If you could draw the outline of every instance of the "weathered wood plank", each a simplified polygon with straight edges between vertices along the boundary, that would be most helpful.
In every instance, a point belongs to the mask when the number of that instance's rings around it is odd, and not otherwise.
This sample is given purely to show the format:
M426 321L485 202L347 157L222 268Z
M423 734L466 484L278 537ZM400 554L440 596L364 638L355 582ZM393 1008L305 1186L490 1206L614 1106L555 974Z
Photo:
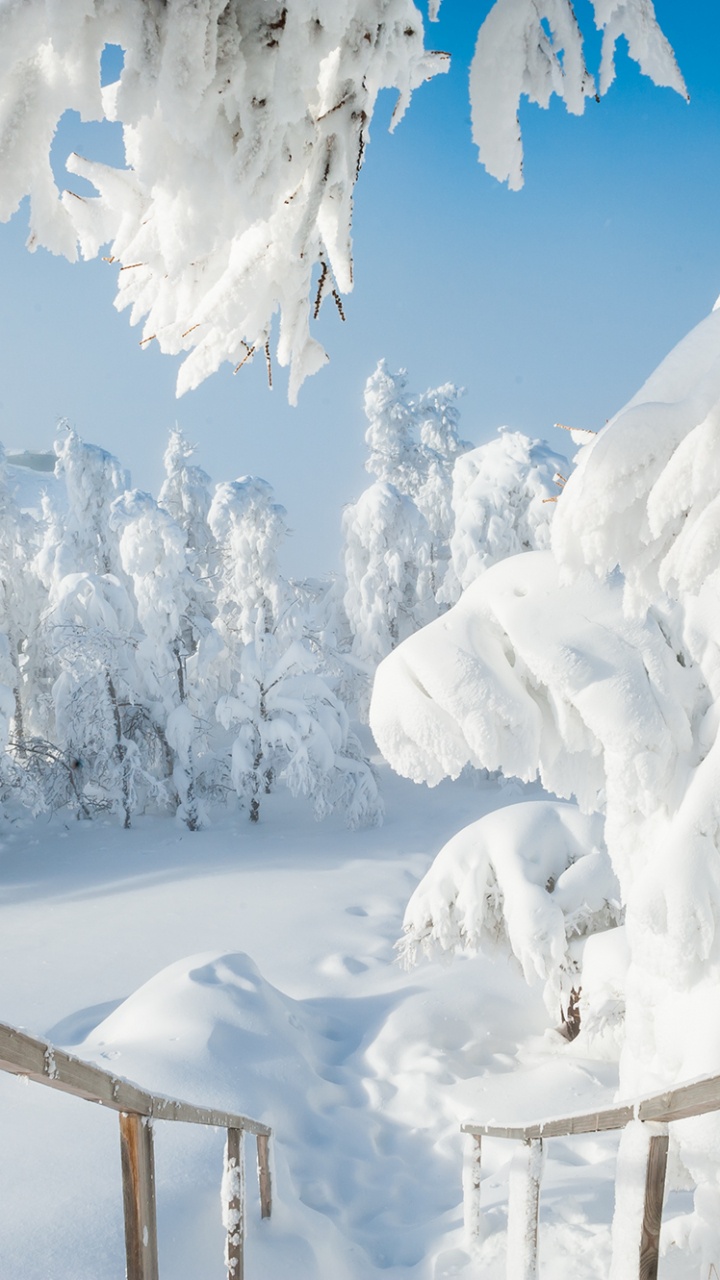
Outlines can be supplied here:
M505 1138L524 1140L598 1132L610 1131L622 1128L635 1116L635 1109L631 1104L616 1108L538 1122L522 1126L501 1126L490 1124L466 1124L461 1127L463 1132L478 1136Z
M228 1280L243 1280L244 1268L245 1202L244 1136L242 1130L232 1127L227 1133L223 1182L222 1186L223 1194L224 1220L227 1234L225 1254Z
M481 1192L482 1152L482 1136L471 1134L471 1145L467 1153L463 1173L464 1226L466 1239L469 1246L477 1245L482 1238L482 1213L480 1196Z
M36 1082L99 1104L119 1112L124 1112L171 1121L200 1124L227 1129L231 1127L241 1128L256 1135L270 1135L270 1128L247 1117L153 1095L134 1084L11 1027L0 1023L0 1069L25 1076Z
M646 1177L644 1209L641 1237L639 1280L657 1280L659 1259L659 1245L669 1140L667 1132L653 1135L650 1140Z
M270 1218L272 1210L272 1188L269 1158L269 1136L265 1134L257 1134L257 1161L260 1196L261 1218Z
M720 1109L720 1076L714 1076L685 1083L667 1091L618 1106L599 1110L594 1112L554 1118L530 1124L504 1125L467 1123L461 1126L463 1132L480 1136L521 1139L610 1131L623 1128L634 1118L649 1122L667 1123Z
M158 1261L152 1121L138 1115L120 1113L121 1154L126 1252L126 1280L158 1280Z
M541 1139L527 1140L513 1158L510 1175L508 1213L507 1280L538 1280L538 1227L540 1184L544 1162L543 1144Z

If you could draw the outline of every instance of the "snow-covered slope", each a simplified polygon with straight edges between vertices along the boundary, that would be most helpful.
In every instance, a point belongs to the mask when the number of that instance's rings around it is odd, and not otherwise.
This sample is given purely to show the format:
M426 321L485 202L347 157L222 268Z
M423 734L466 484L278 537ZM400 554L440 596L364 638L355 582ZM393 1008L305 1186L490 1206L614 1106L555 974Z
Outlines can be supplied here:
M0 856L4 894L0 912L3 988L0 1015L146 1086L193 1100L222 1102L272 1123L276 1201L271 1222L260 1222L252 1177L246 1267L247 1280L415 1280L504 1276L508 1146L498 1142L484 1148L486 1235L479 1260L467 1253L462 1228L460 1123L471 1116L510 1120L598 1105L613 1096L614 1064L588 1061L552 1031L539 985L530 989L508 961L462 956L449 966L423 964L408 974L393 961L405 904L436 852L455 829L497 806L541 795L537 789L460 780L432 791L386 775L387 820L384 828L348 834L334 817L320 827L280 795L269 797L269 820L252 829L231 822L193 835L168 820L143 820L129 833L112 824L33 824L6 835ZM76 1280L115 1280L124 1266L116 1117L80 1101L0 1075L0 1233L3 1280L69 1276ZM223 1134L158 1123L156 1130L161 1273L182 1280L220 1280L224 1273L219 1194ZM614 1137L554 1144L544 1182L542 1248L553 1280L597 1280L607 1274Z

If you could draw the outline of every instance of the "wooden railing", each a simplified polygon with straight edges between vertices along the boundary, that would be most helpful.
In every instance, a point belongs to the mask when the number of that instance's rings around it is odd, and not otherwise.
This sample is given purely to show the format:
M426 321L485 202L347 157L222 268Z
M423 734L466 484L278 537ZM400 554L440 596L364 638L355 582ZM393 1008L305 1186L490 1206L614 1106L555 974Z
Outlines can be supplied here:
M625 1105L523 1125L509 1126L467 1123L461 1129L474 1139L466 1188L465 1218L468 1235L478 1241L482 1236L482 1212L480 1199L482 1137L516 1139L525 1143L520 1164L512 1175L508 1207L508 1280L536 1280L538 1273L538 1224L540 1187L544 1158L544 1139L625 1129L625 1136L632 1121L642 1125L639 1143L634 1132L632 1157L636 1161L640 1152L645 1166L643 1202L636 1207L632 1194L616 1202L614 1232L623 1242L624 1258L614 1259L610 1279L657 1280L660 1231L668 1146L668 1123L720 1110L720 1076L702 1078ZM621 1139L617 1167L623 1162L623 1143Z
M119 1112L127 1280L159 1280L153 1142L153 1124L155 1120L184 1122L226 1129L227 1133L224 1186L225 1190L226 1256L228 1280L242 1280L245 1230L244 1134L248 1133L256 1137L261 1216L265 1218L271 1215L271 1182L269 1164L270 1127L246 1117L152 1094L129 1082L6 1025L0 1023L0 1069Z

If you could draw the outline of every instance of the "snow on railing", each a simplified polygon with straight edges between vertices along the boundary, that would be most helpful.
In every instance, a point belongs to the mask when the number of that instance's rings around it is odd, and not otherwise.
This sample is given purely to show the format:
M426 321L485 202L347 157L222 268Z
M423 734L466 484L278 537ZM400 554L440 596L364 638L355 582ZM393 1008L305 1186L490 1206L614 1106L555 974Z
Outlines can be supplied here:
M270 1127L244 1116L207 1108L150 1093L129 1082L5 1024L0 1024L0 1069L119 1112L126 1253L126 1280L158 1280L158 1265L153 1138L153 1121L177 1121L226 1129L227 1133L222 1189L224 1222L227 1230L226 1257L228 1280L242 1280L245 1226L244 1135L248 1133L256 1137L261 1218L270 1217L272 1204L269 1152Z
M655 1095L615 1107L522 1125L464 1124L461 1130L473 1139L466 1170L465 1187L465 1226L471 1242L482 1238L482 1213L480 1201L482 1137L523 1140L526 1149L512 1161L508 1210L508 1280L538 1280L538 1224L540 1184L544 1159L544 1139L624 1129L619 1149L616 1179L616 1203L612 1230L613 1256L609 1280L657 1280L660 1232L668 1146L668 1123L720 1109L720 1076L700 1078Z

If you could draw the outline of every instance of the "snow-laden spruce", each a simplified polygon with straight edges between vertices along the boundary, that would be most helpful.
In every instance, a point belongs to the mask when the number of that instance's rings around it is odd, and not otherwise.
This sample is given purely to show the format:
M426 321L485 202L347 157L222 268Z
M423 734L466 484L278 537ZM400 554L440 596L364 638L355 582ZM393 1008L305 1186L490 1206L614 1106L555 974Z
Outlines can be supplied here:
M551 552L534 553L497 564L467 590L455 609L395 650L379 668L370 714L378 741L391 763L410 776L434 782L471 762L527 778L538 775L558 796L575 797L585 811L605 811L605 836L625 907L628 950L625 1035L621 1059L621 1090L630 1096L720 1070L720 811L717 782L720 754L717 701L720 690L720 534L717 431L720 413L719 311L715 312L676 347L630 402L585 448L556 508ZM720 1246L716 1215L720 1194L717 1122L706 1117L676 1127L681 1158L698 1187L696 1240L708 1267Z
M218 545L221 569L216 629L224 645L208 668L218 685L217 718L232 737L231 782L248 809L252 821L258 821L262 797L280 780L294 793L309 795L319 818L339 806L352 826L380 821L382 807L375 779L350 728L345 709L321 674L319 656L305 643L297 599L278 569L278 550L285 533L285 510L275 502L270 484L252 476L218 486L208 516L209 524Z
M449 603L455 603L463 590L493 563L522 551L547 549L550 544L550 529L558 488L568 474L569 462L543 442L502 427L495 439L458 457L452 475L453 532L449 543L450 561L438 598Z
M252 357L269 360L273 315L280 312L275 358L290 367L289 398L294 401L302 381L325 363L326 352L310 332L310 311L332 297L338 305L353 283L351 228L353 191L362 163L379 90L396 89L395 124L421 82L448 68L448 55L426 51L422 15L410 0L232 0L190 5L183 0L63 0L0 0L0 219L8 220L26 194L30 197L30 249L42 245L71 259L94 256L109 243L109 259L119 264L117 303L165 353L186 354L178 376L178 394L197 385L227 360L237 369ZM489 171L520 186L522 154L516 113L522 96L546 106L553 91L578 113L595 85L584 65L581 36L569 0L497 0L481 29L470 81L474 136ZM685 91L671 51L657 25L651 0L594 0L595 24L604 31L600 92L612 81L612 51L619 36L626 35L631 55L655 81ZM91 198L57 190L48 157L58 121L68 108L86 119L122 122L127 168L119 169L71 155L67 170L90 180L99 194ZM100 89L100 56L107 43L123 48L124 64L118 83ZM436 18L440 0L429 0L429 17Z

